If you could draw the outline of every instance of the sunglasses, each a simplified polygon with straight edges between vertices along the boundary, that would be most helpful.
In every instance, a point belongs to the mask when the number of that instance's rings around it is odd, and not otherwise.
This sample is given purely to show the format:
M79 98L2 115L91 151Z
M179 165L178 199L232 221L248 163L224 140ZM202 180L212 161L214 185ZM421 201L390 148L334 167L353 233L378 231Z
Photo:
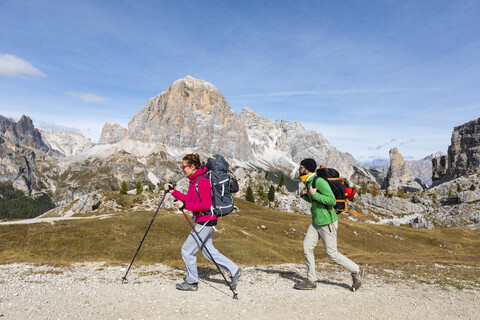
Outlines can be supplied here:
M186 167L190 167L192 165L182 165L181 168L183 172Z

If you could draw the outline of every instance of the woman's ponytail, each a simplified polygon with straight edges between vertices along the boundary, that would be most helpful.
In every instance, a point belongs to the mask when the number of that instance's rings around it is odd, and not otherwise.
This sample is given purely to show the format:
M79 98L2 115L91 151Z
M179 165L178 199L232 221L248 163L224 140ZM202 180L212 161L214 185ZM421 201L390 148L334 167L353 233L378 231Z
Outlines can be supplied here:
M197 154L188 154L182 159L185 161L190 165L195 165L195 166L197 169L205 167L205 163L200 161L200 156Z

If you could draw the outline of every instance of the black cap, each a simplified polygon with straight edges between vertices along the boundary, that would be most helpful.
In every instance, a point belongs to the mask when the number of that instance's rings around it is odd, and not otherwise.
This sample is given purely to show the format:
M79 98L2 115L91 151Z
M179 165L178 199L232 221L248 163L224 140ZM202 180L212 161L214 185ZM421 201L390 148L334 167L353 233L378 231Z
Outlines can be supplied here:
M300 164L302 166L310 172L312 173L316 171L317 165L314 159L308 158L301 161Z

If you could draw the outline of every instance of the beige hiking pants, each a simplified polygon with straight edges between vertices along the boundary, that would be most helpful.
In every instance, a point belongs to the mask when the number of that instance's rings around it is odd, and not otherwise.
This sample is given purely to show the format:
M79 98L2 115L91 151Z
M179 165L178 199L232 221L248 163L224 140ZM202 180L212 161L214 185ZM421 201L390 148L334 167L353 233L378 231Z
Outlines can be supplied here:
M305 259L307 270L307 277L309 281L317 281L317 277L315 269L315 264L314 249L319 241L319 237L321 238L327 255L329 259L345 268L351 273L355 273L359 272L359 266L355 263L337 251L337 240L338 220L332 224L323 226L314 226L312 222L309 226L305 236L303 246Z

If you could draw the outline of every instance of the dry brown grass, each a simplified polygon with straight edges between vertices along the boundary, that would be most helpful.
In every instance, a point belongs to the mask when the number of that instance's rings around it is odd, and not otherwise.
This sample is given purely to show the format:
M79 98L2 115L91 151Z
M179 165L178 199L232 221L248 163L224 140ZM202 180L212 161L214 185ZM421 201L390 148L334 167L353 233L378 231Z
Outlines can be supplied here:
M463 228L455 228L428 230L353 222L341 217L339 228L339 251L358 263L366 266L374 272L380 273L387 269L398 270L397 280L407 277L423 282L432 282L460 287L471 285L480 287L480 241L479 232ZM94 219L57 222L53 225L49 224L10 225L0 226L0 263L24 262L55 265L65 265L81 261L105 261L109 264L129 264L153 216L153 212L125 212L116 214L110 219ZM289 263L304 264L302 248L304 234L311 220L311 216L278 212L237 199L240 211L221 219L217 228L222 232L214 234L214 243L219 250L236 262L243 265L259 265ZM183 267L180 249L190 229L183 216L170 211L160 211L136 259L135 264L161 263L177 267ZM316 249L317 262L328 262L320 242ZM199 255L199 267L213 267L210 263Z

